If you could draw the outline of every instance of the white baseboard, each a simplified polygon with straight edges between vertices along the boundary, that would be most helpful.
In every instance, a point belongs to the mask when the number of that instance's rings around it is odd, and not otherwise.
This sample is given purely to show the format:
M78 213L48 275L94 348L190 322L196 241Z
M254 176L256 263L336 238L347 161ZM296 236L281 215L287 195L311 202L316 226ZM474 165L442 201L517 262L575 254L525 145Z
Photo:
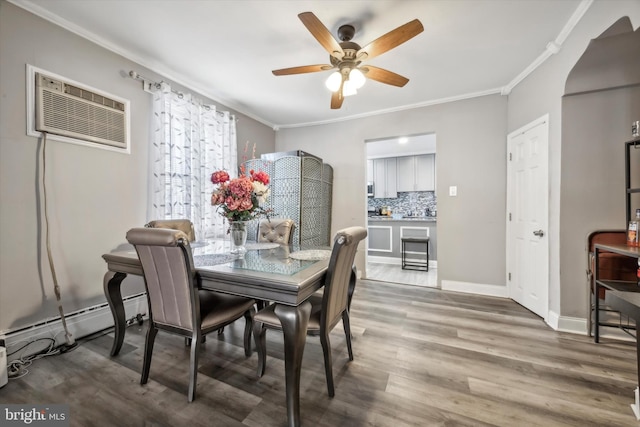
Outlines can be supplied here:
M445 280L441 280L441 289L443 290L468 293L489 296L508 298L508 290L506 286L499 285L481 284L468 282L464 282Z
M402 265L401 258L393 257L369 256L367 256L366 260L367 262L384 264L395 265ZM437 268L437 260L429 260L429 268Z
M570 317L566 316L558 316L558 314L550 310L549 315L549 321L548 323L554 330L582 335L588 335L588 330L587 319L583 318Z
M52 338L56 341L55 346L66 344L65 333L60 316L31 326L12 331L4 331L0 337L4 339L9 361L39 352L48 347L50 343L47 339L28 346L22 351L9 355L9 354L24 345L40 338ZM77 311L64 316L70 333L75 340L113 326L114 322L109 305L106 303ZM148 315L146 294L140 294L126 299L124 303L126 320L132 318L141 313L145 319Z

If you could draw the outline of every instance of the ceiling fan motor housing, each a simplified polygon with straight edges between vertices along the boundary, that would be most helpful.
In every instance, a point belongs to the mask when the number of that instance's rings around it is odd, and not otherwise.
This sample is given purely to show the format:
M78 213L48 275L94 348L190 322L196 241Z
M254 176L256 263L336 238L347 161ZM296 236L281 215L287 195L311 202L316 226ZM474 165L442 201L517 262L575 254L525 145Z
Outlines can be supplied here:
M343 25L339 27L338 32L337 32L339 40L343 42L347 42L353 39L353 37L355 34L355 28L351 25L346 24L348 25Z

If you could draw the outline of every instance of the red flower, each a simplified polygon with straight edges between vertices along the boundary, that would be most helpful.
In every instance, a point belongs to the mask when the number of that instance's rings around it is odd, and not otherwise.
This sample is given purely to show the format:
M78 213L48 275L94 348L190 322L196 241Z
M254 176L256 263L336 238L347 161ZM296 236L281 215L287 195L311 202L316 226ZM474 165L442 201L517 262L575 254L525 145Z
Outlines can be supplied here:
M217 171L212 174L211 179L212 183L215 184L225 183L225 182L229 181L229 174L225 171L220 170L222 171Z
M252 169L250 172L252 182L253 181L258 181L264 184L264 185L268 185L269 183L269 176L266 172L262 171L254 172Z

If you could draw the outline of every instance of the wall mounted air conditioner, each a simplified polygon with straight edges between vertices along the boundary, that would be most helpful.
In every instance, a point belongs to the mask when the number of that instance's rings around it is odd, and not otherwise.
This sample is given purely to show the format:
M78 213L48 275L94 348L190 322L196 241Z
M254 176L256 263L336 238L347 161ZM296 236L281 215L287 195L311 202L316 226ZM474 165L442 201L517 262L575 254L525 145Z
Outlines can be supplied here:
M129 116L129 102L61 78L55 75L50 75L40 72L34 72L35 82L35 130L37 131L92 143L90 145L121 149L129 152L129 134L128 130Z

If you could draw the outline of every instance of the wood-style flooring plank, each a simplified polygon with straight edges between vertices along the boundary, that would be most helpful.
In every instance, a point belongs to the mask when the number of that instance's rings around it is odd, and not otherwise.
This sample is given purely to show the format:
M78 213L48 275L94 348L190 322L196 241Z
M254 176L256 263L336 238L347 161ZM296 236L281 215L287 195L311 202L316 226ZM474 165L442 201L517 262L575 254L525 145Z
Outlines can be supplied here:
M434 288L360 279L353 301L351 319L355 361L349 362L341 323L330 333L336 396L330 399L327 394L321 346L318 337L308 337L302 362L301 397L302 425L324 427L347 426L402 427L446 426L545 426L638 426L629 405L633 402L637 378L635 343L609 340L596 345L590 337L554 331L539 318L511 300L442 291ZM282 333L267 331L267 367L264 377L256 378L257 356L245 357L242 346L243 320L226 327L222 335L209 334L200 354L196 401L187 403L189 351L182 338L160 332L156 340L149 381L145 386L139 385L146 325L128 327L120 356L108 356L114 334L110 331L80 340L78 348L65 354L34 361L27 375L0 389L0 403L68 403L71 407L71 426L221 426L280 427L286 425L285 389Z

